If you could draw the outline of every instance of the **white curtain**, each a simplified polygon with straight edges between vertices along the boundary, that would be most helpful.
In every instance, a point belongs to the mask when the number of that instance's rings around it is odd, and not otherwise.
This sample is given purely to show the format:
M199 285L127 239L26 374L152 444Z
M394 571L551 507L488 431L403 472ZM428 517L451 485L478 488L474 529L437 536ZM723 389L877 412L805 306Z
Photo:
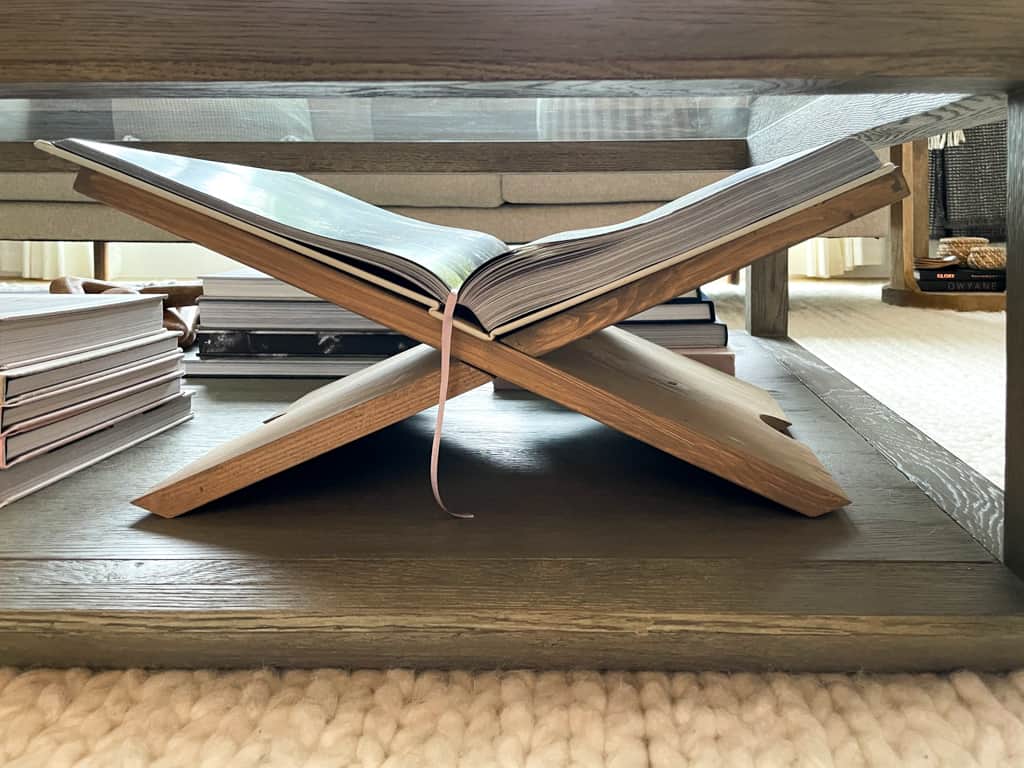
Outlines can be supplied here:
M74 276L87 277L92 275L92 244L87 242L40 242L4 241L0 244L0 275L49 280L63 276Z
M789 252L790 274L819 278L838 277L859 267L882 266L885 262L885 240L866 238L814 238L791 248Z

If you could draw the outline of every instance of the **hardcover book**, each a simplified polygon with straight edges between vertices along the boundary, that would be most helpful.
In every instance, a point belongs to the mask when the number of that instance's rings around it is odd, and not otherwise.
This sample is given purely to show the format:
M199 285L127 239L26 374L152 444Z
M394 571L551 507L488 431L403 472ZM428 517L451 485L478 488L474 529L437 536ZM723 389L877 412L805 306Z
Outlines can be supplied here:
M463 319L493 339L603 293L744 228L880 171L880 161L869 147L857 139L847 139L766 164L748 168L633 219L615 225L556 233L514 248L486 233L430 224L392 213L294 174L150 152L126 146L70 139L40 146L80 164L115 171L207 209L304 246L303 253L436 310L456 290Z
M43 453L28 461L17 463L0 471L0 508L126 449L136 445L192 418L190 410L190 394L183 393L150 409L128 415L113 421L105 428Z
M162 330L162 297L158 295L126 294L82 294L15 293L4 295L0 303L0 370L50 360L75 352L85 352L115 343L136 339Z
M145 382L125 388L119 392L98 397L66 407L58 411L41 414L21 422L0 434L0 471L108 427L124 419L170 400L180 394L181 371L176 371Z
M56 388L70 386L93 377L161 355L166 355L177 351L179 334L161 329L154 333L124 342L119 342L37 363L4 369L0 369L0 404L29 396L44 395Z

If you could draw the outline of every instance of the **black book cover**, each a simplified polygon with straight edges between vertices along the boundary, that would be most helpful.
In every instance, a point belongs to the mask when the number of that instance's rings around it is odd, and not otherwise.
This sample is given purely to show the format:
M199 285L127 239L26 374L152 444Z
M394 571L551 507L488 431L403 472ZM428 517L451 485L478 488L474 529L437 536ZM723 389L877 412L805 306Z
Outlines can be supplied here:
M699 287L692 292L694 295L685 294L668 300L664 304L685 304L703 302L711 303L703 292L702 288Z
M416 346L416 342L404 335L392 333L327 333L321 332L301 333L231 331L201 330L197 336L199 357L268 356L347 357L380 357L389 356Z
M934 282L949 281L955 281L959 282L1005 280L1005 270L981 270L960 266L962 267L931 269L920 269L915 271L915 276L918 281Z
M924 292L1005 292L1006 288L1005 278L990 280L970 280L966 281L945 279L937 280L918 280L918 287Z

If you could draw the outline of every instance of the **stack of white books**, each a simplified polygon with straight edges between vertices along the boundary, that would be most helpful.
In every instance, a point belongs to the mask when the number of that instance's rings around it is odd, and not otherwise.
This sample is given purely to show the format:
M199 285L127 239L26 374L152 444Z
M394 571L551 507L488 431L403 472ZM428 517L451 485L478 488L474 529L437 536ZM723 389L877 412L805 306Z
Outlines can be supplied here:
M163 330L162 299L159 295L113 294L85 295L55 295L43 293L0 293L0 507L191 418L190 395L182 390L183 357L177 346L178 334Z
M416 345L414 341L384 326L250 268L242 268L224 273L202 276L203 294L199 301L199 323L196 350L188 355L185 365L188 376L318 377L337 378L351 374Z

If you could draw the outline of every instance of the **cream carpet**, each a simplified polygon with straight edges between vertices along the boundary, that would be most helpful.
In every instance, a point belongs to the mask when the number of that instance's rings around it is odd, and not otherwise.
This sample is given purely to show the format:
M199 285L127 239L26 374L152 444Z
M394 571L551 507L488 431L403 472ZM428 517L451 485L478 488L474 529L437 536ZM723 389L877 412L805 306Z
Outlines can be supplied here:
M688 766L752 768L849 766L954 768L1024 766L1024 674L986 677L964 672L946 676L898 676L534 673L288 672L211 673L122 671L91 674L83 670L16 672L0 669L0 763L10 768L180 766L216 768L250 766L482 767L681 768Z
M552 673L444 673L313 671L172 672L57 670L20 671L0 668L0 765L15 768L318 766L561 768L727 766L758 768L1024 766L1024 672L998 676L960 672L946 676ZM1003 418L1003 316L945 313L886 307L877 300L880 283L794 282L791 333L810 350L996 482L1002 482ZM723 320L742 328L742 309L737 288L719 283L713 287Z
M1004 475L1005 413L1005 313L959 312L895 307L880 302L881 281L793 280L791 284L790 336L836 370L1002 488ZM719 281L708 287L721 317L732 328L743 328L742 288Z

